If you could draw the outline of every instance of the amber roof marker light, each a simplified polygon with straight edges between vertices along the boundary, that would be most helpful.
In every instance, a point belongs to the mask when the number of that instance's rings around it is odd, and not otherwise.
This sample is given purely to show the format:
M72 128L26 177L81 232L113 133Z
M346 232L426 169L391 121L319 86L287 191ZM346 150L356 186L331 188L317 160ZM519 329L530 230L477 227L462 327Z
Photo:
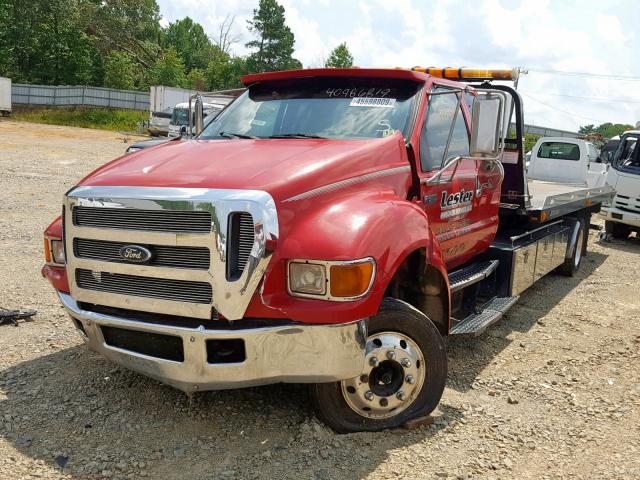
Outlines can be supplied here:
M432 76L452 80L474 80L478 81L487 80L496 80L517 81L520 74L520 68L504 69L488 69L466 68L453 68L449 67L445 68L431 67L412 67L411 71L426 73Z

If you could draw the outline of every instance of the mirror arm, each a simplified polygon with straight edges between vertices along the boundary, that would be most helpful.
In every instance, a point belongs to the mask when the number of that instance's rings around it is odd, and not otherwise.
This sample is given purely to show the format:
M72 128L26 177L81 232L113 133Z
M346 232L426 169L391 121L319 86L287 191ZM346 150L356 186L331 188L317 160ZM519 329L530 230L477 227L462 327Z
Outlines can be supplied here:
M458 100L452 123L451 124L445 149L442 159L443 160L447 157L448 151L449 153L450 144L455 127L455 126L460 109L462 97L462 94L456 94Z

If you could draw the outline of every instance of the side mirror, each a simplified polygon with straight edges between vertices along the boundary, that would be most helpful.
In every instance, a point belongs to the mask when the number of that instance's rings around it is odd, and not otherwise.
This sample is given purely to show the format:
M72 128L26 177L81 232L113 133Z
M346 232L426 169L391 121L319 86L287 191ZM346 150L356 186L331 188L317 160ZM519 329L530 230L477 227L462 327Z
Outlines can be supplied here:
M180 137L185 137L187 133L187 128L184 124L180 129Z
M506 95L499 91L481 91L473 100L470 151L470 156L474 157L491 158L495 159L499 157L502 147L502 138L504 138L504 116L506 101Z

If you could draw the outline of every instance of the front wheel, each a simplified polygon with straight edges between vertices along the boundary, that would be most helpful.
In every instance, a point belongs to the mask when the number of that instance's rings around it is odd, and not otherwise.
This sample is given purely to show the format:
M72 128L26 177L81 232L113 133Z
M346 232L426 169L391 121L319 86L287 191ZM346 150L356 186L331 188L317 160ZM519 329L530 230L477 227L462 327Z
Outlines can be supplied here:
M318 417L331 428L340 433L363 431L373 431L397 427L414 417L429 414L438 405L444 389L447 373L447 361L445 344L441 334L429 318L405 302L388 297L383 302L377 315L370 319L363 371L358 377L338 382L311 385L311 395Z

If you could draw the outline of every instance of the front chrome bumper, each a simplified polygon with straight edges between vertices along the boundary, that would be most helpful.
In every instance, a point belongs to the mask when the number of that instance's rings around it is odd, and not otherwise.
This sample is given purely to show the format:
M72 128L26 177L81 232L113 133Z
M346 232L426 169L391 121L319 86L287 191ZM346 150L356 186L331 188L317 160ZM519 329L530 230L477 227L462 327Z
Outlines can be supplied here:
M337 381L355 377L361 373L365 356L366 330L366 320L336 325L293 325L237 330L210 330L203 327L191 328L155 324L83 310L70 295L58 292L59 298L70 316L82 324L84 331L79 330L88 346L115 363L153 378L186 392L235 388L282 382L289 383L317 383ZM181 338L184 351L184 361L180 362L153 357L108 345L102 333L103 326L171 336ZM207 362L206 340L243 339L247 358L239 363L211 364Z

